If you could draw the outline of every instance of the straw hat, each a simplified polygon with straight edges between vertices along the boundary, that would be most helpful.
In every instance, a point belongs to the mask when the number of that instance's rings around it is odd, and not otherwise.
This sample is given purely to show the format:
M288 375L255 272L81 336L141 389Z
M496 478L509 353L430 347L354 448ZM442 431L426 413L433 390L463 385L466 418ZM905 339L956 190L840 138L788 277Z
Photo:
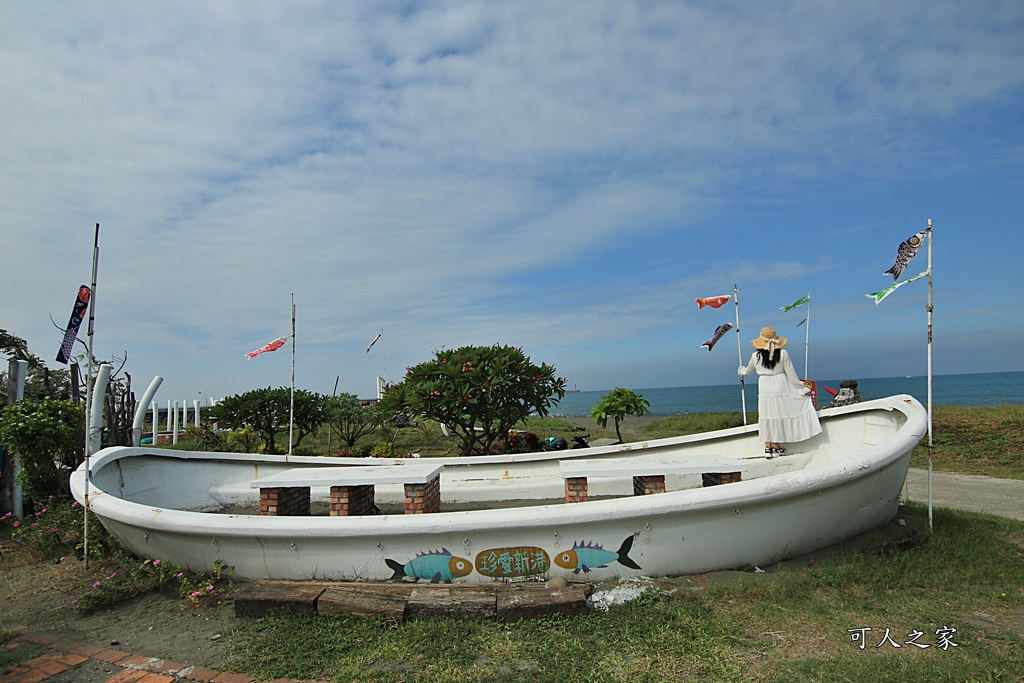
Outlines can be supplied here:
M767 349L771 352L784 347L788 342L788 338L778 336L775 329L771 327L763 327L758 338L753 339L751 342L754 347L758 349Z

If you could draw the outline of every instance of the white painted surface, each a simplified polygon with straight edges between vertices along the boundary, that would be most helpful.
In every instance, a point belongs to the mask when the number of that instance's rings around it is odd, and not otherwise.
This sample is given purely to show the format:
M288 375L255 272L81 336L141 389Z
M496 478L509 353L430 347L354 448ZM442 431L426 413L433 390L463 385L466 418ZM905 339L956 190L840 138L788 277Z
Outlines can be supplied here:
M491 456L377 460L371 464L425 462L445 466L441 474L442 506L475 500L479 509L413 515L272 517L230 513L232 506L255 505L254 479L297 468L368 466L368 459L181 452L162 449L109 448L93 458L90 506L107 528L134 552L198 571L209 571L218 559L234 567L238 577L293 579L388 579L394 575L386 560L404 565L442 548L470 561L495 552L526 548L559 558L586 545L602 546L611 558L604 566L591 566L590 579L686 574L749 564L761 566L830 545L887 522L895 515L911 452L926 432L927 415L920 404L910 396L899 396L821 412L824 432L780 458L765 460L755 425L705 434L626 445L561 452ZM558 461L620 457L627 452L649 457L658 453L743 458L749 469L742 482L707 488L680 488L656 495L630 496L618 480L606 479L607 491L625 496L566 505ZM402 486L377 488L378 504L400 499ZM72 490L80 502L85 473L81 467L72 475ZM513 499L551 500L526 507L492 507ZM553 562L541 578L574 574ZM488 582L496 579L476 570L459 581ZM639 571L614 558L617 550L628 547L626 557ZM672 478L680 486L699 475ZM200 511L220 508L219 515Z

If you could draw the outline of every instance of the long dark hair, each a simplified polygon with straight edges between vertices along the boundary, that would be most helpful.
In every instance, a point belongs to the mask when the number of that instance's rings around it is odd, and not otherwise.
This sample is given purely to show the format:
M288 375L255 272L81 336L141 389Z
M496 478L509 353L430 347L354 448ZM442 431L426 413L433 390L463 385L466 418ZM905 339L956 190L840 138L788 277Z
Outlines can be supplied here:
M774 368L781 356L781 350L776 350L773 355L768 349L758 349L757 352L762 366L770 370Z

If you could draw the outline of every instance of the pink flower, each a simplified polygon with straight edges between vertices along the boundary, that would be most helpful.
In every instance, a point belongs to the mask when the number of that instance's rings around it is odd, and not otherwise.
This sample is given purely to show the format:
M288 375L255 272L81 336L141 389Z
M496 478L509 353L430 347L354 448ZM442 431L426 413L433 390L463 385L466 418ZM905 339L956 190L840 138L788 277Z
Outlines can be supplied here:
M161 562L161 560L160 559L156 559L152 561L154 566L158 566Z
M193 591L191 594L191 597L197 597L201 594L197 591Z
M215 588L214 587L213 585L207 585L206 588L206 590L211 591Z
M175 578L180 578L184 575L182 574L184 573L180 572L175 575Z
M76 604L78 600L77 599L73 599L72 602L72 604Z
M13 526L16 527L20 526L20 521L15 521L14 523L13 521Z
M94 588L100 586L100 581L95 581L93 585Z

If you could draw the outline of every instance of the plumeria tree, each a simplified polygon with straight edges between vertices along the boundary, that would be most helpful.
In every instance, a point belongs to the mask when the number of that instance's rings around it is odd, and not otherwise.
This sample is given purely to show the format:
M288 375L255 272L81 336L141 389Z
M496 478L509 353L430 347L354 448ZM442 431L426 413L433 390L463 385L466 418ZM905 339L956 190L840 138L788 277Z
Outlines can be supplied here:
M445 425L461 440L461 455L488 453L498 444L506 442L510 431L531 413L543 416L565 395L565 379L556 376L554 367L544 364L537 365L517 347L494 345L490 346L467 346L456 349L436 351L434 359L407 369L403 382L388 387L379 409L385 414L428 418Z

